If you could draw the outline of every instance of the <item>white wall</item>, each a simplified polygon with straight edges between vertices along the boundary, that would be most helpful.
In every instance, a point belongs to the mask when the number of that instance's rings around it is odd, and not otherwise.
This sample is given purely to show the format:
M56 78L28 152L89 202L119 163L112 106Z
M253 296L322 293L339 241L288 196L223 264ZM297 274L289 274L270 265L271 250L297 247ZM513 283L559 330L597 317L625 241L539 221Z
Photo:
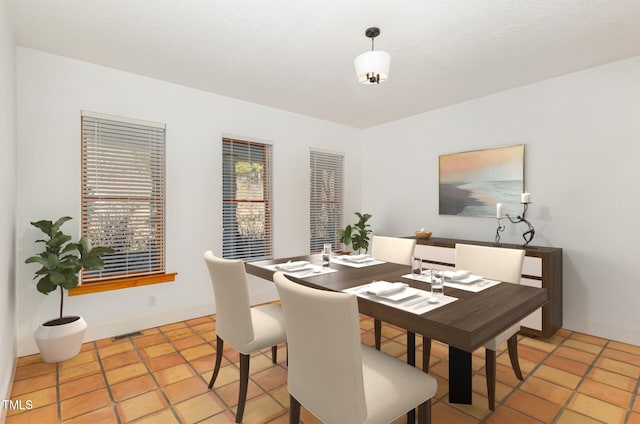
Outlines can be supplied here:
M71 297L65 303L65 314L82 314L89 324L86 340L113 335L214 312L211 284L202 257L207 248L221 254L221 135L231 134L272 143L274 156L274 255L281 256L309 253L308 159L310 146L345 152L346 188L346 211L356 210L360 200L360 132L355 129L107 68L18 47L18 137L17 218L18 346L20 355L35 351L32 334L40 323L55 316L59 299L57 293L47 297L38 293L31 281L35 267L22 262L37 250L33 241L40 235L28 222L40 219L55 219L66 214L75 218L63 228L76 237L79 233L80 196L80 109L166 123L167 127L167 272L178 272L177 282ZM271 284L252 280L252 301L259 302L275 298L276 293ZM150 295L157 296L157 307L147 307Z
M534 244L564 247L564 327L640 345L640 320L634 310L640 291L633 263L635 258L633 240L640 227L633 215L639 204L635 188L639 155L640 57L553 79L363 131L24 48L18 48L17 199L16 236L17 240L16 275L18 294L18 354L35 353L32 333L39 323L56 315L57 295L46 297L37 293L31 280L34 269L22 262L35 251L37 232L28 222L70 214L76 218L65 230L77 236L80 211L79 126L81 109L167 123L167 152L167 271L179 273L177 282L68 298L66 313L83 315L90 325L87 341L213 312L211 285L201 256L206 248L221 253L220 135L231 134L272 142L274 146L274 221L276 257L308 252L308 147L317 147L346 153L346 218L352 220L354 209L373 213L372 226L377 234L408 235L421 226L434 231L434 235L492 241L496 222L490 219L438 216L438 155L466 150L525 143L525 181L534 201L529 214L537 232ZM0 189L10 200L15 192L12 183L13 155L13 125L1 126L3 173ZM9 121L14 118L12 76L1 79L0 118ZM265 301L276 295L271 285L252 281L253 301ZM9 284L0 293L3 311L11 310L12 266L7 266ZM14 230L0 227L0 249L9 251ZM519 243L522 228L510 225L502 240ZM10 48L0 50L4 56L0 73L12 73ZM0 214L9 223L14 212L11 203L1 203ZM11 46L10 34L0 34L2 45ZM157 296L157 307L146 306L150 295ZM1 331L14 335L11 325Z
M16 50L9 20L6 1L0 0L0 200L0 265L0 341L0 393L1 399L9 399L16 354L15 264L15 237L16 179L15 174L16 162ZM1 407L0 414L0 422L5 411Z
M438 215L438 156L442 154L525 143L525 185L533 200L528 216L537 231L532 245L554 246L564 248L564 327L571 329L640 345L640 315L637 308L640 295L640 274L636 263L638 256L637 238L640 234L640 220L636 216L640 203L638 191L640 156L640 56L630 59L549 80L390 123L363 131L363 210L373 214L372 223L378 233L408 235L421 226L433 231L434 236L494 241L496 219L443 216ZM502 241L520 243L524 227L508 224Z

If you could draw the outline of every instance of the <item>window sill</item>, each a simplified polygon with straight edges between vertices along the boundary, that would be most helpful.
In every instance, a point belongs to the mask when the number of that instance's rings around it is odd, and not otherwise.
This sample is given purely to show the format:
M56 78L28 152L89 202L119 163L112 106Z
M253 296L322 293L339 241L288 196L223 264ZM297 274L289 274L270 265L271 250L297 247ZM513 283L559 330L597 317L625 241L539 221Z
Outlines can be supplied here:
M98 282L86 283L68 291L69 296L74 296L121 289L168 282L173 282L177 273L165 273L163 274L159 274L146 276L132 277Z

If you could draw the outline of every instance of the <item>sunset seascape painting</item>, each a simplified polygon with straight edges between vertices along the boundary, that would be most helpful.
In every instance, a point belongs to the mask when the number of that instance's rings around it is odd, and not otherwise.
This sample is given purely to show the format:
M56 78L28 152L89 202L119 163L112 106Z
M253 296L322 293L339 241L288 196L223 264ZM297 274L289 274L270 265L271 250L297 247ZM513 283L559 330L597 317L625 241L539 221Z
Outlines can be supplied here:
M522 211L520 197L524 187L524 144L512 146L448 154L439 156L439 214L444 215L475 216L496 216L496 207L498 203L502 204L502 213L517 217Z

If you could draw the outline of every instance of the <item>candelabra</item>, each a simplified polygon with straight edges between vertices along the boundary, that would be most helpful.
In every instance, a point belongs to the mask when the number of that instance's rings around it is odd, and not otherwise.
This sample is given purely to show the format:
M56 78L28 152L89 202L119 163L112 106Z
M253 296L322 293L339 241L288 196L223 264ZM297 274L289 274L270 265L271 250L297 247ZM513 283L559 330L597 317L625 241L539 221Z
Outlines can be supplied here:
M522 215L518 215L515 219L510 216L506 214L508 219L515 224L522 222L528 225L528 229L523 233L523 237L525 242L522 246L524 247L528 245L534 237L535 233L535 230L531 223L525 218L526 213L528 209L530 202L526 201L521 202L523 206L523 210ZM498 235L495 236L498 237Z

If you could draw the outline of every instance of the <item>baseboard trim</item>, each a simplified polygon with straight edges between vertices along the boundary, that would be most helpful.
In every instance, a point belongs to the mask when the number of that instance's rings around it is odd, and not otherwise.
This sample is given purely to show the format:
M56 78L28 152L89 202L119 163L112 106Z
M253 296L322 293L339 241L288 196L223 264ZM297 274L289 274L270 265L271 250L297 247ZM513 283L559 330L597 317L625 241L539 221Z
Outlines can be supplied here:
M572 319L565 316L563 319L563 328L570 330L608 339L630 344L640 346L640 332L638 329L624 328L578 319Z
M11 365L11 372L8 373L9 378L8 381L3 382L4 394L3 400L11 400L11 395L13 388L13 382L15 381L15 377L17 368L17 358L14 358ZM0 423L5 423L7 416L8 408L2 407L0 409Z

